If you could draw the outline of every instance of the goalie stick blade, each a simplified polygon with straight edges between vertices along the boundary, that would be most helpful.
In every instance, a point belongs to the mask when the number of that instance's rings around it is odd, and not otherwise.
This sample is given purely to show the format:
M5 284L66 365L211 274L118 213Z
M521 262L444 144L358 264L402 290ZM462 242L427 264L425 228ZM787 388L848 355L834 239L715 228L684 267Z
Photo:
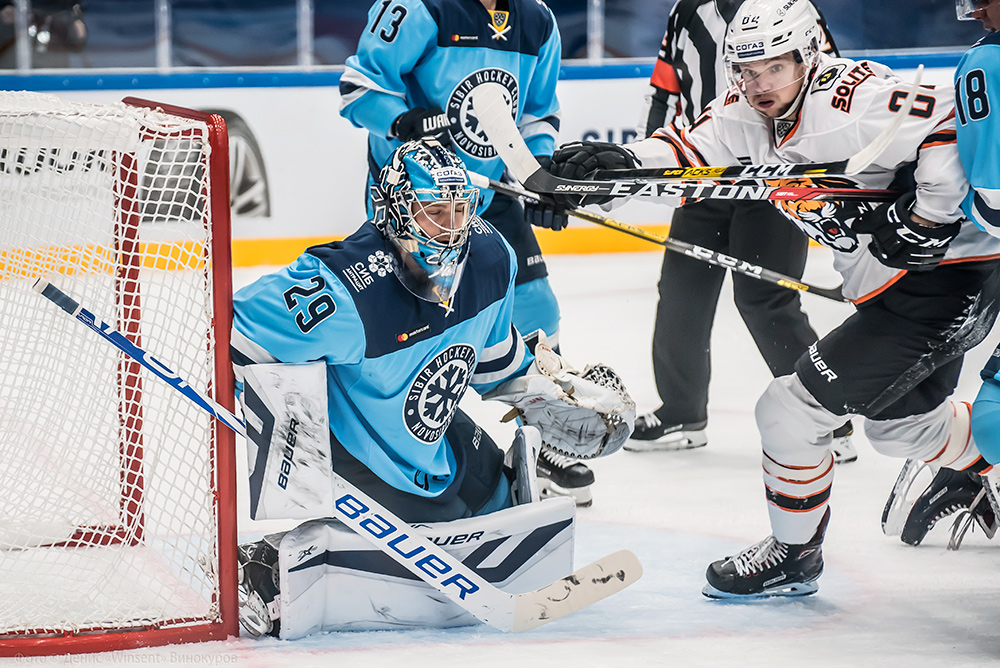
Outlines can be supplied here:
M627 549L606 556L580 569L560 580L535 591L517 595L515 605L513 631L519 632L533 629L565 616L599 601L628 587L642 576L642 567L636 555Z
M619 197L644 196L696 199L717 199L763 201L834 200L893 201L899 197L898 193L886 190L830 189L810 187L786 187L765 185L650 182L640 180L620 181L604 181L574 180L557 177L543 169L527 147L512 117L503 94L504 89L496 83L479 86L473 95L472 106L483 130L510 172L529 190L539 193L553 194L593 195Z
M743 179L775 179L805 176L854 176L864 171L888 148L914 104L922 77L923 65L919 65L908 92L895 117L872 142L848 159L821 163L796 163L738 166L617 169L599 170L594 174L596 180L646 179L650 180Z

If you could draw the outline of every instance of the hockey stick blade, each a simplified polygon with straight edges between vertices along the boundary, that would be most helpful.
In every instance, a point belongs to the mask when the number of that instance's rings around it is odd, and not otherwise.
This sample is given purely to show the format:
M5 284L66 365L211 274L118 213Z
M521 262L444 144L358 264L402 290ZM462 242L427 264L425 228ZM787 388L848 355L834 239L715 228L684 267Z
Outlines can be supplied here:
M534 591L516 596L514 632L518 632L532 629L558 619L620 591L642 576L642 567L635 554L625 549L604 557L576 571L567 577Z
M482 128L511 173L529 190L540 193L551 194L593 195L619 197L645 196L696 199L721 199L763 201L795 201L804 200L833 201L895 201L899 195L896 191L843 188L791 187L762 184L718 184L651 182L638 180L618 181L597 181L564 179L552 175L541 167L526 145L511 115L503 94L504 88L496 84L486 84L477 88L473 95L472 106Z
M918 92L923 70L920 65L896 116L873 141L848 159L821 163L798 163L736 166L617 169L598 170L593 177L598 180L633 179L665 180L726 179L776 179L806 176L854 176L864 171L881 155L892 142L913 106Z
M723 254L713 250L653 233L638 227L579 208L566 209L570 215L583 220L619 231L634 237L658 244L672 251L761 280L779 285L783 287L811 293L839 302L848 302L839 288L823 288L805 283L793 278L734 257ZM470 171L470 179L477 188L487 188L516 197L522 197L542 202L551 202L551 199L516 186L499 182Z
M531 629L576 611L623 589L636 581L643 574L636 556L628 551L614 553L536 591L516 595L505 592L487 581L472 569L419 533L384 507L334 471L332 475L335 491L334 510L337 518L427 584L436 589L477 619L501 631L514 632ZM244 423L230 411L194 388L160 361L94 315L71 297L44 279L38 279L33 286L36 291L120 350L240 436L247 437ZM404 540L406 544L405 551L398 546Z

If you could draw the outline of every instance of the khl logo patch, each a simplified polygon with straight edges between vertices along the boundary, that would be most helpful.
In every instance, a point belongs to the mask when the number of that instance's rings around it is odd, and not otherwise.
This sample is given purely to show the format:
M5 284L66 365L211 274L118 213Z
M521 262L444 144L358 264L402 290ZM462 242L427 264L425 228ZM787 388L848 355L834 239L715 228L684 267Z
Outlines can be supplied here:
M486 83L498 83L505 89L504 98L515 119L519 95L517 81L513 74L501 68L485 68L474 72L461 81L454 89L449 97L448 114L451 125L452 137L456 145L470 156L485 160L496 158L497 153L483 131L471 105L471 93L479 86Z
M452 421L460 400L469 384L477 358L474 348L466 344L457 344L449 347L434 358L417 374L408 391L403 410L403 418L408 430L417 439L428 444L437 442Z

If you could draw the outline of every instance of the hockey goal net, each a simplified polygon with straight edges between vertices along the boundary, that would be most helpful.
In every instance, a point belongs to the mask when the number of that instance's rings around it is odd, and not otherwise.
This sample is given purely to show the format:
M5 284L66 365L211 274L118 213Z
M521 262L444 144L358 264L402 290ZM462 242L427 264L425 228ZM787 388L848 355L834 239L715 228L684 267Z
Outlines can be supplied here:
M0 92L0 572L0 655L94 651L217 638L236 633L233 435L151 374L31 289L35 279L45 278L169 366L191 385L232 409L233 384L228 352L231 291L227 133L221 117L132 99L106 106L71 103L43 94Z

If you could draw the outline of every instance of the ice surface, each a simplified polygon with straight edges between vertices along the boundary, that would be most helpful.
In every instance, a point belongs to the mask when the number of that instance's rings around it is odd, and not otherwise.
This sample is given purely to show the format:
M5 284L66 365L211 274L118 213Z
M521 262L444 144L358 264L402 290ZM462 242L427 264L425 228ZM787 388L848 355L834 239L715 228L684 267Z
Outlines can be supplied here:
M759 442L753 420L753 406L770 377L734 306L728 286L722 297L715 327L708 447L672 453L620 453L595 462L594 506L578 513L577 566L623 547L636 551L644 565L644 578L627 590L578 613L531 632L508 636L485 627L424 631L329 634L292 642L244 639L102 654L99 665L211 665L327 667L404 665L411 668L463 665L479 667L523 665L580 667L593 666L810 666L982 666L1000 664L1000 544L973 533L959 552L946 552L948 521L942 522L917 549L881 534L879 523L882 508L902 462L874 454L856 423L859 461L837 468L832 501L832 519L824 548L826 571L815 596L750 602L713 602L700 595L707 563L754 543L769 533L761 478ZM603 360L622 374L642 412L658 405L649 360L660 253L548 257L550 278L563 312L562 351L576 365ZM804 294L802 303L816 329L824 334L850 313L853 307ZM1000 337L998 330L968 356L957 398L971 401L979 387L978 372ZM505 446L510 428L496 422L505 410L472 397L462 405ZM828 250L812 249L806 279L825 287L836 285ZM241 539L248 539L284 525L249 521L241 498ZM237 288L258 276L258 270L237 270ZM63 663L63 658L31 661Z

